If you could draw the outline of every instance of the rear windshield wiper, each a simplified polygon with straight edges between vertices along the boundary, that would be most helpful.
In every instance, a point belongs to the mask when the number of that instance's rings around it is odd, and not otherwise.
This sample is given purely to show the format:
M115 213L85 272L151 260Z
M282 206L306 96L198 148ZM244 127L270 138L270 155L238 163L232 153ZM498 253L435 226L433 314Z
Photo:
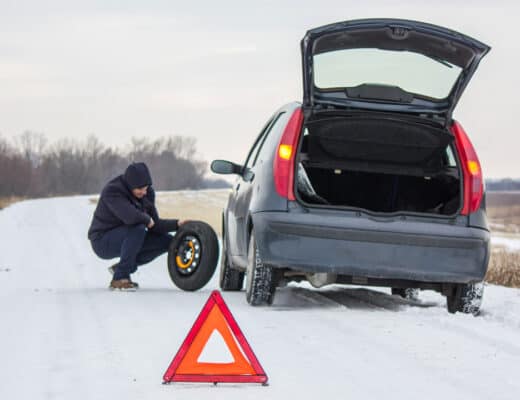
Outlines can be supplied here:
M362 84L358 86L346 88L347 96L351 98L356 98L370 100L374 100L391 101L403 103L411 103L415 97L411 93L407 92L399 87L395 86L376 84Z

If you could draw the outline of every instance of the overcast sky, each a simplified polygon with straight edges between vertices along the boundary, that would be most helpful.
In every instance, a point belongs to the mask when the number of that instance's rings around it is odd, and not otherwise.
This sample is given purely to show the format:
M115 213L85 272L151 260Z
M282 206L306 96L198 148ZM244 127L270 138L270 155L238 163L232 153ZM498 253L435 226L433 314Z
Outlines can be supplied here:
M390 17L422 20L460 31L492 46L455 111L455 117L462 122L477 149L486 177L520 177L520 140L517 121L520 110L518 95L520 87L520 35L517 21L520 17L520 5L514 1L405 0L395 1L250 1L98 0L79 1L0 0L0 136L12 137L28 130L44 133L50 140L71 137L81 140L93 133L108 145L125 145L132 136L186 135L197 137L200 156L209 161L218 157L242 163L250 145L264 123L279 106L302 97L299 41L310 28L343 20L372 17Z

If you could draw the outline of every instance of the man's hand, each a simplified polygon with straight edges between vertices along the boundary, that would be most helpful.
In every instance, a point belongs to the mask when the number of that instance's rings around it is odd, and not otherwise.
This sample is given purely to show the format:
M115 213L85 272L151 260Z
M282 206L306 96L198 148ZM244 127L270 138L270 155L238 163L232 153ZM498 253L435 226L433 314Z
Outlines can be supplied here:
M155 225L155 223L153 219L154 218L150 218L150 222L148 223L147 228L150 229Z
M190 221L191 220L180 220L179 219L178 224L179 227L186 223Z

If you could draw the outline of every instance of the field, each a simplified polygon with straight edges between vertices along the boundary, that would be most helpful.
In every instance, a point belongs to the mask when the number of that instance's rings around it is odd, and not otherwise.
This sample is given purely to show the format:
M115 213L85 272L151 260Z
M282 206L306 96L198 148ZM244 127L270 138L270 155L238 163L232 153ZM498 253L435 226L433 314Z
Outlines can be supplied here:
M487 213L490 218L493 231L505 233L520 233L520 192L487 192Z
M23 198L14 196L10 196L8 197L0 197L0 210L16 202L23 200Z
M159 192L156 201L159 214L162 218L173 218L197 220L202 220L208 223L214 228L219 236L221 233L221 214L231 190L224 190L221 189L212 191L204 191L204 193L211 193L210 196L200 194L194 191L164 192ZM200 201L202 195L205 201Z
M490 225L493 235L493 248L488 271L486 278L488 282L511 287L520 287L520 246L515 245L520 242L520 192L487 192L487 210L490 221Z

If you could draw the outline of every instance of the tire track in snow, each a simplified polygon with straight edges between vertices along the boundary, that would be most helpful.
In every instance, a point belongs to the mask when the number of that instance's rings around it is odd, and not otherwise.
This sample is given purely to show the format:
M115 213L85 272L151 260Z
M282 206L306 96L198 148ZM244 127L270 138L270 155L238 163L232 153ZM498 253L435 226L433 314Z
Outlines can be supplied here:
M417 307L421 308L438 307L436 303L430 302L414 301L403 299L397 296L392 295L375 290L366 288L346 288L337 286L332 288L313 289L293 288L294 292L303 297L315 299L316 302L328 303L332 302L335 304L351 309L381 309L391 311L399 311L409 307Z

